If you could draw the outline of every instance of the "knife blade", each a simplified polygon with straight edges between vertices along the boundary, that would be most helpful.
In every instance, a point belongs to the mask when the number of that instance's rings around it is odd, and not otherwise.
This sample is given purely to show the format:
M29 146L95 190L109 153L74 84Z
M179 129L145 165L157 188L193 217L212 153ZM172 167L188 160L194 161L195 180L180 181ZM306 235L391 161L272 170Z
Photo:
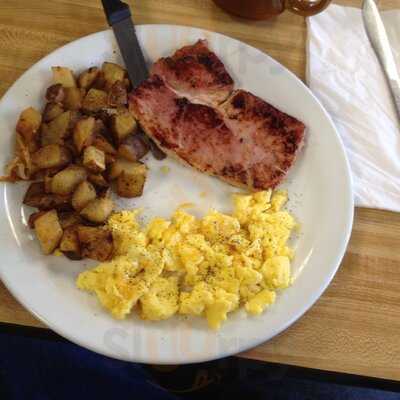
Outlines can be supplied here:
M131 82L134 88L142 82L148 77L148 71L144 56L137 37L129 6L125 3L119 0L102 0L103 7L109 24L113 30L115 36Z
M371 44L380 62L386 76L393 98L396 110L400 121L400 78L385 27L384 25L377 6L374 0L364 0L362 10L364 25Z

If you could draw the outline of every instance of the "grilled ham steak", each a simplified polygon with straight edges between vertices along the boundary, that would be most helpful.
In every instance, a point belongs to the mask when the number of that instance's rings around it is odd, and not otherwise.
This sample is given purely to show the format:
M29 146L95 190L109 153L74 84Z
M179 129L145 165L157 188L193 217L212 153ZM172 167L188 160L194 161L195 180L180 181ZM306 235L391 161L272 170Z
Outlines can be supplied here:
M129 99L129 108L147 134L168 154L203 172L220 178L234 185L252 190L274 188L282 181L295 159L297 153L303 142L305 127L303 123L277 109L251 93L241 90L231 92L232 87L228 79L218 80L217 76L227 74L221 61L207 49L205 42L201 41L177 51L172 58L174 66L181 63L186 66L184 59L190 54L190 61L180 74L180 68L163 68L166 59L162 59L155 64L151 76L131 93ZM215 61L215 70L200 62L195 49L199 48L199 54L205 54L205 46L208 56ZM189 71L195 71L197 67L200 72L192 85Z
M152 74L158 75L175 91L182 97L186 97L196 102L212 105L220 103L228 97L233 89L234 83L231 77L226 70L223 64L215 54L208 49L206 40L199 40L194 45L186 46L178 50L170 57L159 59L153 66L151 70Z

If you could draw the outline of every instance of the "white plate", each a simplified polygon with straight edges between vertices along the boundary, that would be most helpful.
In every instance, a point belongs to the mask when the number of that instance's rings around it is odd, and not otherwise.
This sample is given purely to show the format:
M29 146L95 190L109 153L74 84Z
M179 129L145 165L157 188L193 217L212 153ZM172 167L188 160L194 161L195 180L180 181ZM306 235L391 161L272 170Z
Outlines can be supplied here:
M193 318L182 319L178 317L164 322L145 322L133 316L123 321L115 321L102 309L94 296L76 289L75 282L78 273L93 264L89 262L71 262L62 257L45 257L40 254L38 243L26 225L27 218L32 209L20 207L26 185L1 185L0 232L1 242L0 271L3 282L23 305L52 329L72 341L97 352L120 359L142 362L171 364L205 361L240 352L268 340L289 326L305 312L318 298L334 276L344 253L352 227L353 205L349 168L340 139L327 113L303 83L281 65L265 54L241 42L219 34L194 28L163 25L147 25L136 28L148 62L150 62L200 38L207 38L211 47L223 61L239 87L243 87L304 122L308 126L306 144L285 184L290 194L289 209L295 213L302 225L302 232L295 241L296 255L293 265L294 285L278 296L276 303L260 317L247 317L243 311L235 312L218 333L208 330L205 320ZM4 165L10 157L14 139L15 124L20 111L29 106L43 107L44 89L51 84L50 67L54 65L68 66L76 71L107 61L122 62L112 31L103 31L80 39L55 51L30 68L9 90L0 103L1 148L0 165ZM126 207L144 206L146 217L156 215L169 216L176 206L184 202L195 202L198 206L193 212L201 213L211 207L223 210L230 210L230 195L235 189L217 180L181 166L170 160L159 161L149 160L150 176L143 198L120 203ZM166 164L172 169L168 175L163 174L159 168Z

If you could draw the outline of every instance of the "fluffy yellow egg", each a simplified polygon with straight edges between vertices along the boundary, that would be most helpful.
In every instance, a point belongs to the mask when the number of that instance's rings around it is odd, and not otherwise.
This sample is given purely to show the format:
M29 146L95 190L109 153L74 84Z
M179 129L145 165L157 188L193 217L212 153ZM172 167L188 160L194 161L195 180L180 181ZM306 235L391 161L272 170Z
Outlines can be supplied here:
M230 313L242 306L250 315L259 315L275 301L277 291L287 288L291 282L290 263L295 254L287 244L293 230L297 225L292 215L282 209L287 200L287 193L283 191L265 191L246 195L234 194L234 211L229 215L213 210L199 220L179 207L170 220L155 218L145 227L141 227L136 220L139 210L117 212L110 217L108 224L113 234L115 246L115 255L112 261L103 263L92 269L81 273L76 281L78 287L96 294L101 304L116 318L125 318L134 308L142 319L154 321L167 319L177 314L205 317L211 329L219 329Z

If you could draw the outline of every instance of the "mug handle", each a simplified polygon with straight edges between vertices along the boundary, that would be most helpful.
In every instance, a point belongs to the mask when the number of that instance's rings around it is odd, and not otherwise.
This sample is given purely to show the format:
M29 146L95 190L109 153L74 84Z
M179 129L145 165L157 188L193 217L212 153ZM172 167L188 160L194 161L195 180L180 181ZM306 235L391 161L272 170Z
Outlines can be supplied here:
M315 1L311 2L310 0L286 0L286 8L290 11L296 14L304 16L311 16L316 14L324 10L329 4L332 0L323 0Z

